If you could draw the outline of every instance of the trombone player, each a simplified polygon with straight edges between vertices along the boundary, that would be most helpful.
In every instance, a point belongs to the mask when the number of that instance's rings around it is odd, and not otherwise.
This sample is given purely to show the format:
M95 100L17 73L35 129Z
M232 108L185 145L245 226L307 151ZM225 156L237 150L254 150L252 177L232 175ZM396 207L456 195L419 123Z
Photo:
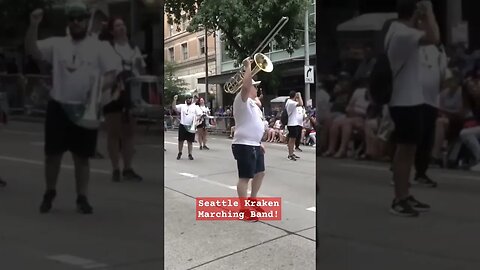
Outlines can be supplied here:
M250 179L252 179L251 197L250 200L255 200L262 183L265 173L264 155L265 149L261 141L264 134L265 129L263 121L263 114L260 108L261 104L257 98L257 86L261 82L257 82L252 79L252 69L251 71L252 60L248 58L243 61L244 71L243 83L240 92L236 96L233 103L233 114L235 122L235 131L232 146L232 152L234 157L237 162L238 174L237 192L240 200L246 200L248 195L248 187ZM245 213L245 221L257 221L258 219L249 215L250 211L241 207L240 211Z
M199 106L196 105L192 100L193 98L191 93L186 93L186 99L185 104L178 104L177 106L178 95L174 96L172 104L172 109L175 111L180 113L180 122L178 134L178 151L177 160L181 159L184 143L184 141L187 141L188 151L188 156L189 160L194 160L192 153L193 147L193 143L195 139L196 127L197 123L196 119L199 119L203 113Z
M98 130L80 126L80 123L73 120L70 108L87 104L88 94L94 92L92 81L104 74L104 88L110 87L115 78L116 68L121 65L115 62L117 58L107 43L98 40L87 35L87 25L89 14L86 5L80 0L67 1L65 8L65 14L68 18L68 25L69 35L62 37L53 37L38 41L38 27L43 18L43 12L40 8L32 12L30 16L30 25L25 38L26 51L37 61L45 61L53 65L53 86L47 108L45 126L45 166L46 190L40 208L40 213L46 213L51 210L53 201L56 196L56 185L64 152L71 151L74 160L77 197L76 203L78 212L84 214L93 214L93 209L87 198L90 170L89 159L95 156Z

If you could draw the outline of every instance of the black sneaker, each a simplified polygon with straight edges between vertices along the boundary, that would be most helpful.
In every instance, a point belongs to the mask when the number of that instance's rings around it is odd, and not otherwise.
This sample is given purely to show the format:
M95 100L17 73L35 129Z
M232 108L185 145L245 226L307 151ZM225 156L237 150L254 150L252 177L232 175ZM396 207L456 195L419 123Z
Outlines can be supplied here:
M210 150L209 147L205 146L202 147L206 150Z
M407 199L402 200L398 200L394 199L391 206L390 210L390 214L391 213L398 216L407 217L415 217L419 216L419 212L412 207Z
M91 214L93 213L93 209L91 205L89 203L87 197L83 195L79 195L76 202L77 204L77 210L79 213L86 214Z
M120 170L117 169L113 171L112 176L112 181L115 182L120 182Z
M416 176L414 180L415 183L421 185L428 187L435 188L439 185L438 184L427 176L425 175L423 176Z
M425 212L429 211L431 207L427 204L420 202L413 197L414 196L410 196L406 199L410 206L414 208L416 210L420 212Z
M50 211L52 207L52 203L54 199L56 196L56 190L49 190L47 191L46 191L43 197L43 200L40 207L40 213L46 213Z
M193 156L190 154L188 156L189 160L194 160Z
M141 176L140 176L132 169L125 169L122 174L124 179L130 181L141 181L143 180Z
M289 155L287 158L292 161L296 161L297 160L294 155Z
M180 160L182 155L182 154L180 151L177 156L177 160Z
M203 146L201 145L200 144L199 150L203 150Z
M292 156L296 158L296 159L300 159L300 157L294 154Z
M298 147L294 149L297 151L302 152L304 151Z

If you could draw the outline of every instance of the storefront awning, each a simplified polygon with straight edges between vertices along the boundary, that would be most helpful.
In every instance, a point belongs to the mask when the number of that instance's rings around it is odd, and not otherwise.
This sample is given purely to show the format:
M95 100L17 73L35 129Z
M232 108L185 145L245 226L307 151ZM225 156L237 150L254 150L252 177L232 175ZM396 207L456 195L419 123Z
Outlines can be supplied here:
M229 79L235 75L234 71L229 73L221 74L217 75L213 75L208 77L208 83L211 84L222 84L226 83ZM205 84L205 77L201 77L203 78L198 78L197 82L199 83L197 84Z

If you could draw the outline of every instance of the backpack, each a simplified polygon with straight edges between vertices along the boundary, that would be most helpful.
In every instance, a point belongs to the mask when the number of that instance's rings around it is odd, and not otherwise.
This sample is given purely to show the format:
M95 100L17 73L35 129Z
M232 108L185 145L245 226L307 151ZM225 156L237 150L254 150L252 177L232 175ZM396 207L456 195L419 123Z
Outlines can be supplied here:
M289 117L286 107L286 102L280 118L281 124L285 126L288 124L288 117Z
M388 42L387 46L382 51L376 58L375 63L370 74L369 81L369 92L373 103L380 106L388 104L390 101L393 89L393 81L400 73L403 68L405 63L399 69L394 76L387 53L390 42ZM383 30L384 35L382 35L384 38L391 25L391 21L386 23Z

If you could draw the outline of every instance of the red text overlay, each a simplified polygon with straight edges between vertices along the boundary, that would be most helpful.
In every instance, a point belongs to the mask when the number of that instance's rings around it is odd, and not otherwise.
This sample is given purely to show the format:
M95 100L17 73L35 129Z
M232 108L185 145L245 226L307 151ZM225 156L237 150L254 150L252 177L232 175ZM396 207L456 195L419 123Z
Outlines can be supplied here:
M270 197L244 198L240 199L237 197L200 197L196 199L196 220L207 221L216 221L220 220L224 221L235 220L242 220L250 218L255 218L259 220L281 220L281 197Z

